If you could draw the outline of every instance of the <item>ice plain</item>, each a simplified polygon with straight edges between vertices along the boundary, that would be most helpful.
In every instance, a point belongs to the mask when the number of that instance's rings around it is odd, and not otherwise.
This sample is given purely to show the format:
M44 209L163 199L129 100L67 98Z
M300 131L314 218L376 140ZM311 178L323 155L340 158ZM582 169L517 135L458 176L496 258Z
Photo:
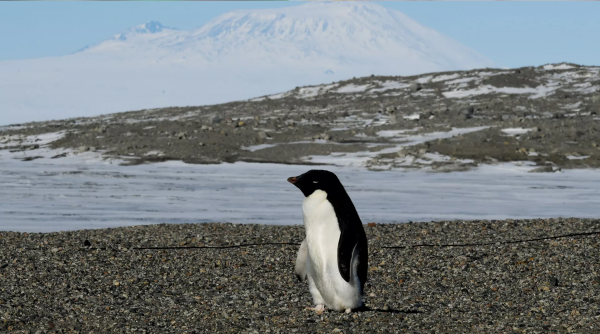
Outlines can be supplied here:
M274 224L302 224L301 202L303 195L285 181L287 177L298 175L314 167L297 165L246 163L242 162L201 165L172 161L134 166L121 166L119 160L101 158L101 152L70 153L67 157L59 159L41 158L29 161L17 159L23 153L4 150L0 152L0 230L38 232L102 228L145 224L215 222ZM534 167L526 163L503 163L495 165L483 165L466 172L433 173L426 170L404 171L371 171L362 166L324 166L339 176L356 206L363 222L393 223L415 221L563 217L596 217L600 206L600 173L592 169L567 170L555 173L528 173ZM61 150L48 155L70 151Z

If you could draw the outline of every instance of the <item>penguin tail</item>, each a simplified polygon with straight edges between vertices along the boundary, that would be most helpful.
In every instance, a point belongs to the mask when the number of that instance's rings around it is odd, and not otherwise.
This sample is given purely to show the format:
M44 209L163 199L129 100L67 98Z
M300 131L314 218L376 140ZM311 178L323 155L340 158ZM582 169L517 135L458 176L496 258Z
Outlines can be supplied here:
M354 287L356 287L359 291L359 293L362 297L363 290L362 292L362 288L363 284L361 284L360 279L358 275L358 268L360 260L359 258L358 243L354 246L352 253L352 255L350 265L350 275L349 284Z

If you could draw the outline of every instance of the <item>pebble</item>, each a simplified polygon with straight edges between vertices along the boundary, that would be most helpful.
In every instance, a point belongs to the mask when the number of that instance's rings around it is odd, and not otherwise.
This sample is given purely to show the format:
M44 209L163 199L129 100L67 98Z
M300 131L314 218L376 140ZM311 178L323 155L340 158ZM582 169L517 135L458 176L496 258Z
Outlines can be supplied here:
M465 115L470 115L474 114L475 109L474 108L473 106L469 106L461 110L461 113Z
M412 83L411 86L411 91L417 92L421 90L422 88L422 84L420 83Z
M265 141L269 136L266 132L262 131L259 131L256 136L256 140L261 143Z
M319 134L312 136L313 140L317 140L321 139L325 140L329 140L331 139L330 135L329 135L325 133L323 134Z

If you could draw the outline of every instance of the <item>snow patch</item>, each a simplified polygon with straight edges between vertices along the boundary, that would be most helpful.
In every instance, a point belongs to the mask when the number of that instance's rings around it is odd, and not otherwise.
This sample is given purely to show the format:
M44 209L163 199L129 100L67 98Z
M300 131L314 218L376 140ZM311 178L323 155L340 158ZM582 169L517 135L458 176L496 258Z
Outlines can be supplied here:
M382 83L379 84L383 87L379 88L375 88L370 90L370 92L382 92L387 90L402 89L410 87L410 84L396 81L386 81Z
M532 131L537 129L535 128L507 128L505 129L501 129L501 133L502 132L510 136L514 136L527 133L527 132Z
M412 132L417 131L421 129L421 127L417 127L412 129L394 130L386 130L378 131L377 134L378 136L383 137L396 137L399 135L404 134L407 132Z
M457 74L453 74L451 75L441 75L436 77L431 80L433 82L445 81L458 78L461 75Z
M258 144L260 145L256 145L245 147L247 146L242 146L241 149L246 150L252 152L259 150L260 150L277 146L280 144Z
M154 151L150 151L144 154L144 156L165 156L165 153L161 151L157 150L152 150Z
M399 136L400 132L396 133L392 140L398 143L391 147L384 148L378 151L372 152L368 151L348 153L343 156L325 155L327 156L311 156L304 158L308 162L330 164L338 166L355 167L360 167L364 166L368 160L381 154L396 153L406 146L412 146L429 141L448 138L458 135L464 134L489 128L489 126L479 126L481 127L461 128L454 128L449 131L443 132L436 132L414 135ZM393 134L384 132L384 135ZM382 145L378 144L373 147Z
M337 93L350 93L363 92L367 90L367 88L371 85L358 85L351 84L344 86L336 90Z
M426 76L419 78L416 80L415 81L415 82L423 84L424 83L428 83L432 80L433 76L429 75L431 76Z
M469 90L459 90L450 92L446 92L442 93L445 97L450 98L461 98L478 95L489 94L493 93L516 94L532 94L539 93L538 89L529 87L520 88L512 87L496 87L489 85L484 85L477 88Z
M418 113L413 113L413 114L405 116L403 116L404 119L411 120L416 120L420 119L420 114Z
M47 133L36 135L23 136L21 135L14 135L0 136L0 144L11 146L27 146L35 144L42 146L44 146L62 138L66 135L66 131L61 131L57 132Z
M589 158L589 156L580 156L570 155L566 157L570 160L581 160Z
M559 64L557 65L553 64L549 64L542 67L546 70L563 70L572 69L576 67L566 64L562 63L564 64Z

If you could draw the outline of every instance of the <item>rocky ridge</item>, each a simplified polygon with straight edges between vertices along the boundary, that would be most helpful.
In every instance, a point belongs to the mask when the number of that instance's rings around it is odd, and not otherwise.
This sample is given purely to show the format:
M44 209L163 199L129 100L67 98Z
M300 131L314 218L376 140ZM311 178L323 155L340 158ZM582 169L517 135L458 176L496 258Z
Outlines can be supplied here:
M371 76L316 86L299 87L291 91L247 100L208 106L153 109L91 117L7 126L0 128L0 148L25 151L28 156L36 156L36 136L50 132L63 134L50 145L64 155L96 149L105 157L126 159L127 165L175 159L191 163L214 163L239 161L296 164L310 164L363 165L376 170L395 168L424 168L443 171L465 170L482 163L525 162L537 167L539 171L555 171L562 168L600 167L600 67L584 66L564 63L514 69L490 69L435 73L406 77ZM453 135L452 128L461 132Z

